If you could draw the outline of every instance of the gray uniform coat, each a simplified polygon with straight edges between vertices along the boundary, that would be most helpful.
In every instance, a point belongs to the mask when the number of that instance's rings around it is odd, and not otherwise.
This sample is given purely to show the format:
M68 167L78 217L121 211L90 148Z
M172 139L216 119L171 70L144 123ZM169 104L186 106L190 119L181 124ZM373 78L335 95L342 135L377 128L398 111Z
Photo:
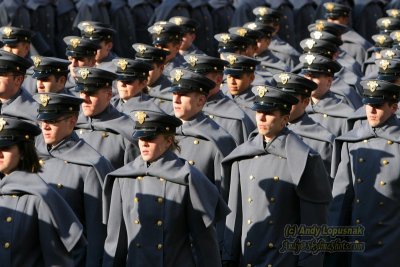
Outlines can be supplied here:
M0 239L2 243L2 247L0 255L1 266L8 267L25 267L54 266L73 267L74 263L70 253L73 250L81 250L86 244L81 224L65 201L36 174L27 173L19 171L15 171L8 175L3 177L0 181L0 215L2 219L2 225L0 228Z
M1 104L1 114L6 115L12 116L23 119L31 121L36 123L36 117L38 106L38 104L32 97L25 89L21 88L15 95L4 103Z
M253 122L243 110L231 99L219 91L218 93L208 98L206 103L203 109L203 113L213 120L230 134L235 140L237 144L240 144L247 140L248 136L255 128Z
M222 159L232 151L237 145L231 135L229 134L215 122L200 112L190 121L184 123L176 129L176 137L182 150L178 154L178 155L189 162L189 164L193 165L198 169L214 183L219 187L220 185L221 163Z
M128 115L132 115L132 112L139 110L140 106L145 105L147 104L145 103L149 103L150 98L148 94L142 93L140 93L126 101L123 101L118 95L114 97L111 100L111 104L120 112L124 113Z
M264 147L263 135L258 135L240 146L224 159L223 164L224 193L229 192L228 205L232 212L227 216L223 252L223 260L233 260L240 266L249 266L264 267L269 265L276 266L322 266L322 255L313 255L304 253L297 255L287 251L282 253L278 250L283 248L285 226L289 224L304 224L309 225L326 223L326 216L331 195L331 189L328 176L320 156L301 141L299 137L285 128L277 137Z
M80 114L76 128L79 137L83 139L91 146L107 159L110 161L114 168L118 168L131 161L139 154L137 144L132 138L134 122L129 116L116 110L111 104L106 109L106 110L94 117L86 117L82 114Z
M162 110L168 114L173 114L172 97L172 93L168 92L169 88L172 84L170 80L165 75L161 75L159 79L153 84L150 86L148 86L149 94L153 99L155 104L159 106Z
M277 36L274 36L271 41L269 48L273 54L277 57L287 65L289 69L293 69L298 63L299 65L299 57L300 55L298 51L288 43L284 41Z
M347 54L351 56L362 66L364 61L366 60L366 53L367 49L371 47L373 45L370 43L359 34L350 28L348 31L341 35L341 39L344 43L339 47L343 50L346 51Z
M333 188L333 200L330 207L328 223L333 226L361 226L366 228L362 236L349 236L345 237L347 241L365 243L365 250L361 252L355 252L346 254L340 253L334 254L327 258L328 266L396 266L400 259L400 255L395 251L400 245L400 235L398 227L400 221L399 202L399 179L400 167L398 163L400 159L400 123L394 115L380 127L372 128L368 123L336 139L332 165L332 176L335 177Z
M139 157L134 161L113 172L106 177L104 191L104 220L108 222L108 234L105 245L105 258L103 266L154 266L188 267L201 266L221 266L221 262L215 230L213 224L226 216L228 209L214 185L210 183L205 176L171 151L167 151L157 160L149 164ZM192 252L197 256L197 265Z
M113 170L111 163L102 156L84 141L77 136L75 132L56 146L48 150L41 134L36 140L36 146L42 165L41 177L57 191L67 202L83 225L84 229L84 234L90 244L87 248L85 255L82 259L75 259L80 262L75 266L101 266L103 251L103 247L106 235L106 228L102 223L102 187L105 176Z
M255 100L255 96L251 89L251 87L249 87L249 88L242 93L243 94L235 95L231 95L228 90L226 94L226 95L234 101L248 116L253 122L254 125L256 125L256 121L255 116L256 112L252 109L253 104Z

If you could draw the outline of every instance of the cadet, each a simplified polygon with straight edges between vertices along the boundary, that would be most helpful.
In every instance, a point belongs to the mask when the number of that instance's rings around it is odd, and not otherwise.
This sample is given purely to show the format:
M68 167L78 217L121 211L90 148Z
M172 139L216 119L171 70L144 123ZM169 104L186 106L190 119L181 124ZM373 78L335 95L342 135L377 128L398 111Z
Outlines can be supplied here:
M346 253L336 253L328 255L326 259L327 266L376 266L382 264L386 266L395 266L400 259L400 255L393 250L400 245L398 223L400 216L397 197L400 168L396 163L400 158L399 149L400 123L395 114L398 106L400 86L381 80L366 80L362 82L364 89L364 102L368 122L360 127L349 132L335 140L331 177L335 177L333 187L333 200L330 207L328 223L333 226L360 227L363 231L359 236L349 235L341 239L353 244L357 243L362 245L363 249Z
M78 24L78 28L80 29L82 38L91 40L95 42L99 45L95 58L96 63L96 67L98 67L110 71L114 71L114 65L111 61L117 57L112 51L114 45L113 40L115 36L116 32L111 26L103 23L91 21L83 21Z
M77 81L76 90L80 93L80 97L84 100L82 104L82 111L78 119L76 130L79 136L111 162L114 168L118 168L131 161L138 155L138 149L136 143L132 140L133 120L127 115L116 110L110 103L112 96L112 91L111 86L114 79L116 79L116 74L97 68L77 68Z
M176 16L169 19L169 22L173 23L181 27L183 36L182 37L182 42L179 49L179 53L184 56L184 55L189 54L204 54L204 52L197 48L193 42L195 41L197 36L196 32L199 27L199 25L195 20L185 17L180 16Z
M0 64L2 67L0 70L0 88L1 114L8 115L36 122L36 112L37 106L35 101L29 93L24 89L21 86L23 82L26 71L31 65L30 61L12 53L0 50Z
M256 30L256 29L247 28L243 27L232 27L228 29L229 33L239 35L248 39L248 43L246 52L244 55L251 57L253 57L258 49L257 42L262 36L263 35L261 31Z
M320 225L326 223L326 216L331 195L331 189L328 175L325 169L320 155L304 144L298 136L285 127L289 120L289 115L292 105L299 103L296 97L272 87L266 86L259 89L256 100L253 107L256 112L258 135L238 147L223 160L223 179L224 197L229 193L229 200L228 205L232 212L227 216L222 260L226 262L226 266L322 266L322 254L313 255L300 250L300 256L283 245L291 238L285 238L284 229L291 225ZM296 236L300 241L303 236Z
M188 68L197 73L201 74L215 82L215 87L211 89L208 95L206 104L203 108L203 113L213 120L230 134L235 140L237 144L240 144L247 140L248 135L254 130L255 126L252 121L244 111L231 99L225 95L223 93L220 89L221 84L223 80L224 65L225 67L229 62L217 58L204 55L187 55L183 58L188 62Z
M137 111L134 138L138 139L141 155L132 162L106 176L104 191L104 220L107 224L108 234L105 245L105 258L102 266L171 266L178 267L211 266L216 267L221 266L221 259L215 231L213 224L225 217L228 212L227 206L220 196L215 186L200 172L186 161L178 157L174 152L178 148L174 136L176 128L181 124L180 120L167 114L147 111Z
M243 109L246 113L253 121L255 126L255 112L251 109L254 99L254 94L251 89L251 85L255 77L254 72L257 66L260 62L252 58L244 56L234 54L230 53L223 53L222 55L225 60L229 63L225 68L224 72L227 76L226 80L228 92L226 93L228 97L232 98L239 107Z
M66 55L71 63L69 67L70 71L66 85L66 89L73 91L76 84L76 68L81 67L94 67L96 63L96 59L95 58L97 51L100 47L97 43L88 39L84 39L80 37L74 36L68 36L63 39L67 46L66 51Z
M114 59L113 61L117 69L117 82L118 96L114 96L111 101L111 103L117 110L130 116L134 110L141 109L141 105L148 105L150 98L147 92L147 83L149 75L149 71L153 70L152 66L144 61L136 59L135 60L124 58Z
M202 75L183 69L177 68L170 74L174 79L170 90L173 94L173 104L175 117L179 118L183 122L182 126L178 127L176 132L178 141L180 141L181 150L178 155L187 160L198 169L219 187L221 168L220 164L222 159L236 147L236 143L230 134L229 134L215 122L204 114L202 110L206 102L207 96L210 90L215 87L215 83Z
M313 54L305 54L300 57L301 64L303 64L302 73L305 78L309 79L318 84L317 89L312 91L311 96L311 103L306 109L306 111L311 118L322 125L330 132L336 136L342 135L346 128L346 118L353 113L354 109L349 106L343 99L340 99L333 94L330 90L334 74L342 68L337 62L319 55Z
M296 97L299 102L292 106L290 113L288 125L287 124L288 129L299 135L302 140L309 146L321 155L321 157L324 162L327 173L330 173L333 143L335 136L322 126L310 118L305 111L310 102L311 92L319 86L316 83L303 77L292 73L282 72L273 76L277 87L281 90Z
M34 63L33 69L32 78L36 79L35 90L40 93L59 93L70 94L70 92L64 88L68 77L70 61L66 60L52 57L33 56L32 59Z
M129 6L135 28L134 29L136 33L136 42L140 43L151 44L152 40L147 31L149 22L154 13L154 9L161 3L159 1L147 0L137 1L133 0L133 1L130 0L126 2ZM133 41L128 44L134 43Z
M30 51L31 37L32 39L33 32L29 30L21 28L9 26L5 26L0 28L1 36L1 40L5 45L1 48L4 50L17 55L24 58L28 56Z
M364 61L363 69L363 73L365 78L369 78L372 77L377 74L378 70L378 68L375 63L376 60L381 58L380 50L381 51L385 49L391 48L393 43L393 40L389 35L385 34L377 34L372 36L372 40L373 39L375 43L373 47L372 47L368 50L369 54L369 55L365 62Z
M172 94L168 90L172 83L163 73L164 71L165 61L167 56L169 52L162 49L153 47L148 45L138 43L133 45L136 52L135 58L146 62L152 65L153 69L149 71L148 81L147 85L148 89L148 93L154 100L155 104L159 106L162 110L168 114L173 114L172 99Z
M354 0L354 5L355 7L353 11L353 25L354 29L368 41L372 41L371 36L378 33L378 29L376 27L376 19L383 17L384 13L382 3L376 0Z
M220 55L225 52L233 53L241 55L247 55L248 53L249 46L251 46L251 39L245 37L238 34L226 33L219 33L214 36L215 40L219 41L218 42L218 53L220 53Z
M182 55L179 52L180 47L182 42L182 35L183 37L182 27L170 22L160 21L151 26L148 30L152 37L153 42L152 42L155 47L163 49L170 53L166 56L164 71L163 70L164 75L169 76L170 73L174 68L183 66L185 62Z
M1 158L0 165L1 180L0 185L0 212L2 219L2 226L0 230L0 237L2 244L2 252L0 256L1 265L13 267L54 266L60 266L71 267L75 266L71 256L72 251L82 251L86 245L86 241L83 235L82 225L71 209L60 196L50 187L46 184L38 174L40 166L34 145L34 137L41 133L39 128L25 121L12 117L0 116L0 154Z
M97 152L73 131L77 121L82 99L70 95L49 93L35 94L35 100L39 102L38 118L43 133L36 140L36 146L42 167L40 176L58 192L67 202L83 225L84 234L89 243L84 254L75 258L75 266L101 266L103 254L103 246L106 235L106 228L102 223L102 187L105 176L113 170L112 164Z

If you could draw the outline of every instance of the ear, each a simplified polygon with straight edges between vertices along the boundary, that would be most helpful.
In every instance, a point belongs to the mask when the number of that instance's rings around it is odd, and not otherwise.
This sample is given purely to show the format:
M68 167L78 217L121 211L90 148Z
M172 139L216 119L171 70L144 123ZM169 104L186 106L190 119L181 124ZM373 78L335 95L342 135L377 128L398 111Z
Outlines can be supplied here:
M110 101L112 98L113 97L112 88L107 88L106 91L107 100Z
M395 113L398 109L398 103L393 103L391 107L392 112Z
M282 118L282 122L281 126L283 127L286 126L289 121L289 114L285 115L283 115Z
M110 41L106 43L106 47L109 52L113 47L113 42Z
M199 94L198 101L198 105L199 107L203 107L205 104L207 100L207 96L203 94Z
M310 97L307 97L301 100L303 108L305 108L309 105L310 101Z
M254 73L250 73L250 77L251 83L253 82L255 78L255 74Z

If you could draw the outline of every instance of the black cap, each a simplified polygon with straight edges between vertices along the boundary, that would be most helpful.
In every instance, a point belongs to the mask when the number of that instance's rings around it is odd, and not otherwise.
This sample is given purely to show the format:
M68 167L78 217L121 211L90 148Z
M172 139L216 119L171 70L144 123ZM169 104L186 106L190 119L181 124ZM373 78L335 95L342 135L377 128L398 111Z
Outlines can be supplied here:
M137 60L125 58L118 58L111 61L117 66L117 70L116 72L118 76L116 80L129 81L137 79L146 79L149 75L149 71L153 69L152 65L151 65L144 61L136 59Z
M375 64L379 67L377 79L381 80L390 81L394 81L399 78L400 78L400 59L390 59L392 60L384 59L380 59L375 61Z
M323 40L334 44L338 46L341 46L343 43L341 39L337 36L328 32L324 31L313 31L311 32L310 33L310 37L317 40Z
M388 49L384 49L380 51L380 55L381 55L383 59L393 59L400 58L400 50L390 48Z
M336 19L340 17L349 17L349 16L351 12L351 8L345 5L337 3L331 2L327 2L322 5L324 6L326 13L326 18Z
M164 45L174 41L180 41L182 37L182 28L173 23L164 21L160 21L158 22L157 22L152 26L148 28L148 30L152 36L152 44L155 45Z
M172 83L171 87L169 91L173 93L181 93L198 92L202 94L208 95L209 91L214 88L216 84L211 80L205 77L204 75L193 72L186 69L180 68L176 68L171 71L170 76L172 79Z
M393 101L397 102L399 98L400 90L400 86L383 80L378 80L375 79L371 80L365 80L360 82L364 90L363 93L363 100L362 100L364 104L382 104L389 101Z
M329 58L324 57L320 55L308 53L309 54L303 54L299 57L300 61L303 65L302 69L302 73L321 73L326 74L332 76L341 69L341 65L335 61Z
M392 31L390 34L390 38L391 37L394 43L394 45L395 45L399 46L400 42L400 30L394 30L396 31Z
M195 33L199 26L199 24L194 20L193 19L181 16L174 16L169 19L169 22L176 24L176 25L181 27L182 34L183 33Z
M134 131L133 135L133 139L146 138L152 138L160 134L175 134L176 128L182 124L181 120L173 116L167 114L160 110L159 111L151 110L143 110L135 112L133 118L135 121Z
M66 51L66 56L77 57L93 57L96 55L97 51L100 47L97 43L97 42L87 39L76 36L68 36L62 39L64 40L64 41L67 46Z
M316 22L312 24L311 23L308 27L309 32L318 31L325 31L330 33L336 36L339 36L346 32L348 29L345 25L337 24L338 23L329 22L326 20L316 20Z
M39 104L37 119L40 121L53 120L58 118L66 114L76 113L80 111L80 106L83 101L83 99L70 95L65 94L51 93L41 93L33 95L33 97Z
M52 57L32 56L31 58L34 63L33 72L32 77L40 80L41 79L48 77L48 76L57 74L67 76L69 71L68 66L72 63L68 61L63 59Z
M9 44L11 45L16 44L19 42L31 42L31 40L33 33L32 31L26 29L10 26L4 26L0 28L1 36L1 41L5 44Z
M250 73L254 72L256 70L256 66L260 64L260 61L257 60L253 58L241 55L230 53L224 53L223 52L222 57L224 60L228 61L228 65L225 68L224 72L225 74L236 75L240 75L245 72Z
M146 44L138 43L136 43L132 45L133 48L136 52L135 58L144 61L151 63L156 62L161 62L161 63L165 62L166 57L170 54L170 52L163 49L154 47Z
M271 77L275 74L280 73L285 71L289 71L289 69L287 65L280 61L276 62L273 62L261 61L260 65L258 65L255 73L256 73L262 76L263 77Z
M253 8L253 13L256 17L256 21L262 22L265 23L279 23L282 16L282 13L279 11L275 9L263 6L261 6L254 9Z
M251 44L255 45L256 44L258 39L260 39L263 35L264 34L260 31L247 28L243 27L232 27L228 29L229 33L239 35L241 36L249 39Z
M220 53L224 52L228 52L245 51L250 44L252 44L252 43L251 39L250 39L236 34L226 33L221 33L214 35L214 37L219 43L218 44L218 52Z
M117 78L117 74L102 69L96 68L75 68L76 76L76 85L75 89L79 92L83 91L84 92L93 92L99 89L106 87L111 87L113 81Z
M297 95L298 94L304 95L306 96L310 96L312 91L316 89L317 89L318 85L314 82L302 76L287 72L281 72L283 73L275 74L273 78L277 84L276 85L278 88L285 92L286 92Z
M377 20L376 23L381 33L383 33L390 34L392 31L400 29L400 19L392 17L382 17Z
M258 31L262 33L262 37L268 38L272 38L272 36L275 30L273 27L261 22L257 22L257 21L255 22L249 22L243 25L243 27L254 31Z
M188 64L188 69L194 72L204 74L212 72L222 72L224 71L224 67L228 64L228 62L219 58L203 55L189 54L184 56L184 58Z
M389 17L399 18L400 14L400 10L398 9L390 9L386 10L386 12Z
M40 135L41 131L39 127L29 122L13 117L2 115L0 115L0 148L8 147L15 144L22 142L34 142L35 136Z
M376 34L371 37L375 43L374 46L376 48L380 49L385 48L389 48L392 46L393 42L393 40L389 35L385 34Z
M300 46L302 47L304 53L313 53L321 55L330 58L332 58L335 53L339 50L338 46L331 42L326 41L319 39L321 40L310 38L306 38L308 39L305 39L300 42Z
M25 74L27 69L32 66L31 62L28 60L24 58L9 52L2 50L0 50L0 73L7 73L9 72L19 74Z
M279 89L271 86L264 85L253 86L252 90L256 97L252 109L256 111L262 111L267 112L275 110L282 110L288 112L290 112L292 105L298 104L298 99L294 96Z
M114 29L112 29L110 25L104 23L93 21L81 21L77 26L81 33L81 37L83 38L92 40L97 41L108 40L112 40L116 32Z

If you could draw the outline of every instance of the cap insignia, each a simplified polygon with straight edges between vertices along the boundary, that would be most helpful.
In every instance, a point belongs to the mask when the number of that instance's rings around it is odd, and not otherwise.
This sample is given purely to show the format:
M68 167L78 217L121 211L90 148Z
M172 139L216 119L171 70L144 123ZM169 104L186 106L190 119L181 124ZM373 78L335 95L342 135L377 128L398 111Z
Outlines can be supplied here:
M381 24L386 28L391 24L391 20L389 19L385 19L381 21Z
M329 2L329 3L326 4L326 10L331 13L332 13L333 10L335 6L334 3Z
M86 26L84 30L86 34L90 35L91 36L92 35L94 31L94 27L91 25L87 25L89 26Z
M45 107L47 106L50 100L50 97L46 94L40 94L39 98L42 105Z
M312 49L316 42L312 39L308 39L305 43L308 48L311 49Z
M265 86L258 86L256 90L257 90L258 94L259 97L263 97L268 90Z
M378 43L382 45L382 43L383 45L386 39L387 38L383 35L378 35L380 36L376 36L378 37L376 38Z
M253 22L253 23L248 24L247 27L248 28L252 30L255 30L257 28L257 24Z
M139 111L135 113L135 118L136 118L138 123L141 124L143 124L145 121L147 114L143 111Z
M393 17L397 17L399 14L399 10L397 9L390 9L392 10L388 10L389 15Z
M394 34L394 40L395 38L397 42L398 41L399 43L400 39L400 32L398 31L397 30Z
M265 7L260 7L258 10L258 14L261 16L265 16L263 15L267 14L267 9Z
M220 37L222 41L222 42L226 44L227 43L230 41L230 36L228 34L224 34Z
M1 132L6 124L6 120L5 122L4 118L0 118L0 130Z
M126 68L128 64L127 60L123 59L119 59L118 63L117 63L120 68L124 71Z
M314 34L314 38L318 40L323 36L323 33L320 31L315 31Z
M86 79L88 76L90 72L89 69L85 68L82 69L81 70L80 68L79 73L83 79Z
M226 59L227 59L230 65L232 65L236 63L237 58L233 55L228 55Z
M318 21L315 26L318 31L323 31L325 27L324 23L322 21Z
M174 23L179 26L180 25L181 25L183 21L182 18L179 17L174 19Z
M74 49L75 48L80 44L80 39L76 38L74 38L70 40L70 43Z
M188 63L193 67L197 64L198 58L195 56L189 56L188 59Z
M147 49L146 48L144 45L139 45L137 48L138 52L143 55Z
M390 64L391 63L387 60L381 60L379 63L380 67L384 70L386 70Z
M239 35L243 37L247 34L247 30L244 28L241 28L237 29L238 36Z
M305 56L305 59L309 65L311 65L315 59L315 56L310 54L310 55Z
M391 59L395 56L395 52L392 50L387 50L385 54L387 58Z
M33 56L32 59L34 63L34 65L36 68L40 65L41 61L41 58L38 56Z
M283 73L279 75L279 79L280 79L282 84L285 84L289 81L290 77L287 73Z
M8 38L9 38L12 32L12 28L8 27L4 27L3 30L3 34Z
M371 92L374 92L379 85L378 85L377 81L369 81L367 84L368 87Z
M160 35L164 28L162 26L158 25L157 25L153 27L154 32L158 35Z
M178 81L182 78L184 74L182 70L176 70L174 75L174 79L177 81Z

